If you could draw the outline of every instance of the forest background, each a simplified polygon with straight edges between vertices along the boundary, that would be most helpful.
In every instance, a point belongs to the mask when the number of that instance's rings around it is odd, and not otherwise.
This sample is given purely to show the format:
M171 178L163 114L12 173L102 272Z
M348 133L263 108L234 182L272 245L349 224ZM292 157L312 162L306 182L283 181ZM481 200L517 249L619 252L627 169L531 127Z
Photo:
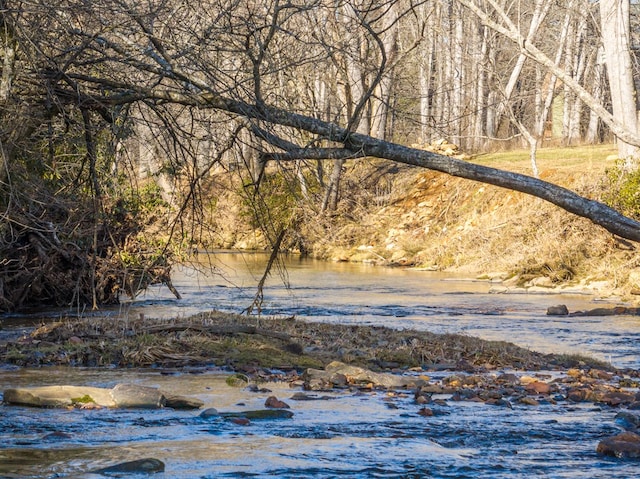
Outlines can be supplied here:
M90 307L116 302L123 293L134 297L152 283L171 284L171 266L199 248L236 247L294 251L337 260L355 260L438 269L463 268L527 285L550 287L571 282L617 289L626 296L640 290L640 266L635 242L640 240L639 105L640 4L626 0L534 0L333 1L169 0L60 0L56 2L0 0L2 75L0 79L0 309L8 311L38 304Z

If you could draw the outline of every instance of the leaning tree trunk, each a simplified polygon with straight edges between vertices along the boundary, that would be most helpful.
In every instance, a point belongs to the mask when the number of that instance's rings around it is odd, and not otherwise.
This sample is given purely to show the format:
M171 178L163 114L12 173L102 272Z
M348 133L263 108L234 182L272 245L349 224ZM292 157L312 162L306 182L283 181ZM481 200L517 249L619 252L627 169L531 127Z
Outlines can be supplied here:
M317 135L329 141L342 144L345 148L303 148L270 155L270 159L291 160L304 158L317 159L321 158L334 159L340 158L375 157L442 172L454 176L494 185L532 195L550 202L570 212L588 219L614 234L640 243L640 223L599 202L585 198L566 188L532 177L472 163L423 150L411 148L350 131L335 124L276 108L252 104L209 93L196 95L179 93L157 88L139 92L140 98L169 101L202 108L211 108L225 111L249 118L260 118L264 121L276 125L286 126Z

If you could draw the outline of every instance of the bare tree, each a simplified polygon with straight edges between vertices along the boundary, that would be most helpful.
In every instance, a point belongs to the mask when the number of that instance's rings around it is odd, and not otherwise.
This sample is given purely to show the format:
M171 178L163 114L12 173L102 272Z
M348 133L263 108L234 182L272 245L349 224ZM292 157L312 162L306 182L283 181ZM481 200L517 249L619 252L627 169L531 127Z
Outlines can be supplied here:
M640 145L640 135L634 125L629 126L624 120L611 113L605 106L592 96L590 92L535 44L527 40L518 27L509 17L496 0L487 0L489 9L485 10L471 0L457 0L481 19L484 24L503 35L517 45L524 54L545 68L557 78L603 121L621 141L635 146Z
M640 124L638 120L639 110L637 102L637 94L634 83L632 62L630 46L630 0L600 0L600 13L603 42L614 116L620 121L629 132L640 135ZM618 149L620 158L625 159L627 169L635 169L640 153L640 145L636 142L629 142L623 138L619 137Z
M305 166L318 161L322 166L314 170L325 185L323 199L328 209L338 203L342 170L352 159L372 157L434 170L535 195L598 224L617 235L640 242L640 224L606 206L539 179L477 165L388 141L391 98L399 91L417 90L419 63L414 57L405 72L397 62L424 39L429 58L421 65L426 78L421 92L432 100L420 110L418 94L405 110L435 118L429 123L460 137L472 130L471 109L489 110L489 93L478 89L475 69L459 64L471 49L468 39L487 39L479 54L488 62L498 58L493 42L510 43L517 67L520 57L534 60L567 85L624 141L639 145L638 137L593 99L589 92L559 64L535 46L534 37L524 36L496 0L486 0L493 10L485 12L475 1L437 2L433 11L409 0L369 2L316 0L299 4L281 0L260 3L242 0L206 0L202 2L171 0L140 2L133 0L59 0L54 8L44 0L16 3L5 0L1 15L17 45L29 51L20 56L18 47L14 64L4 56L8 76L22 67L26 73L10 84L14 93L19 83L21 96L3 107L3 121L22 108L28 108L31 121L20 123L23 142L50 141L56 159L53 135L42 132L68 127L77 134L77 164L65 184L80 180L96 201L91 212L96 225L108 225L110 184L126 155L106 155L108 148L124 150L140 131L152 135L157 163L175 185L186 186L175 198L179 217L167 228L182 233L180 218L191 207L210 171L231 154L248 161L247 189L256 192L262 180L276 171L290 173L291 182L273 182L274 188L295 186ZM96 264L104 258L98 244L111 237L107 227L92 229L86 251ZM414 42L403 43L403 22L415 22L423 27L438 28L438 20L445 24L446 40L418 27ZM288 221L297 221L294 209L282 224L267 232L274 245L280 244ZM529 129L534 122L511 103L511 116ZM409 121L397 127L403 136L413 128L421 130ZM467 21L460 5L475 13L477 20ZM543 19L545 3L541 0L533 12ZM2 139L3 145L17 144L6 131ZM331 160L329 180L324 182L326 160ZM504 68L501 77L510 79L512 70ZM111 244L113 249L124 245L126 238ZM41 228L50 238L52 229ZM5 52L13 43L5 41ZM482 84L491 85L488 75ZM523 60L522 70L531 63Z

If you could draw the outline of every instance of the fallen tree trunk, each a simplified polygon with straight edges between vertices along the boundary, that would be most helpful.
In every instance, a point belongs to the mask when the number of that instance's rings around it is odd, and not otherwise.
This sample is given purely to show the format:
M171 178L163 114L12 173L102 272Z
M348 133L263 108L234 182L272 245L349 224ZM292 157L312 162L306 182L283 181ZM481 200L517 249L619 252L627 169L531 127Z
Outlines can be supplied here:
M208 93L196 95L166 90L153 89L145 91L138 91L136 95L129 96L129 100L151 98L202 108L211 108L236 114L251 119L274 125L286 126L318 135L321 139L334 143L340 143L344 146L342 157L347 158L376 157L445 173L450 175L497 186L525 193L543 199L571 213L588 219L616 235L636 242L640 241L640 222L627 217L603 203L589 199L563 187L526 175L502 170L472 163L432 152L408 147L361 134L351 132L335 124L273 107L258 106ZM288 152L294 152L290 159L305 159L306 148L297 149L289 148ZM321 149L314 148L309 150L310 156L317 159L322 156ZM327 150L327 158L336 158L335 147ZM284 148L283 142L277 142L280 149Z

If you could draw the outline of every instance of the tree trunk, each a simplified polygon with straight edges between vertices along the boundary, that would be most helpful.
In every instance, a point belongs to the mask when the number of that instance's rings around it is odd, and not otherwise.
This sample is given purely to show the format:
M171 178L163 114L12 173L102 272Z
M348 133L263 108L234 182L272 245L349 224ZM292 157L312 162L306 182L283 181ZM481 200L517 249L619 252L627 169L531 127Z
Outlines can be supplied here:
M630 0L600 0L600 8L602 37L606 58L606 62L612 102L613 114L628 130L638 134L638 114L636 108L636 95L633 77L633 69L630 45ZM625 166L629 169L635 169L640 155L640 147L618 138L618 156L625 161Z
M454 176L494 185L532 195L550 202L570 212L588 219L615 234L630 240L640 242L640 223L599 202L585 198L563 187L532 177L472 163L423 150L411 148L349 131L337 125L314 118L280 109L253 105L244 102L206 93L200 95L184 94L157 88L149 90L139 90L140 99L146 98L172 102L202 108L211 108L226 111L248 118L259 118L264 122L293 128L317 135L329 141L343 144L345 148L343 158L353 158L370 156L442 172ZM294 155L296 160L304 156L304 148Z
M592 95L594 98L602 103L603 99L603 90L602 86L604 74L604 65L601 59L604 53L601 47L599 48L596 54L596 58L595 67L593 71L593 80ZM599 118L591 109L589 116L589 120L585 137L586 142L590 144L598 143L601 141L600 134L600 123Z

